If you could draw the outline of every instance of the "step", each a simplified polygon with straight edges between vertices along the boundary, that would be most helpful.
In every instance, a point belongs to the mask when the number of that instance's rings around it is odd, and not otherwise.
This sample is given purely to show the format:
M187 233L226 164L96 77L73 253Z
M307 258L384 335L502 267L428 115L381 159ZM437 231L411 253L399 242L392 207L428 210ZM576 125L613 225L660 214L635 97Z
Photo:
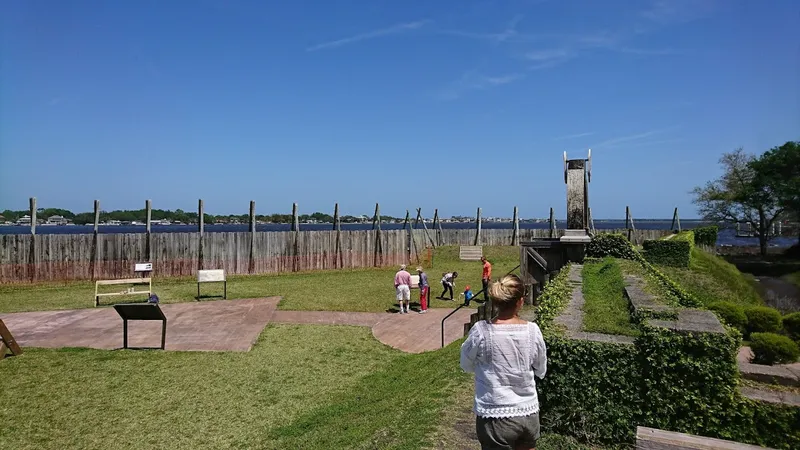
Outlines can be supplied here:
M475 261L480 260L483 255L482 250L482 246L460 246L460 260L469 261Z

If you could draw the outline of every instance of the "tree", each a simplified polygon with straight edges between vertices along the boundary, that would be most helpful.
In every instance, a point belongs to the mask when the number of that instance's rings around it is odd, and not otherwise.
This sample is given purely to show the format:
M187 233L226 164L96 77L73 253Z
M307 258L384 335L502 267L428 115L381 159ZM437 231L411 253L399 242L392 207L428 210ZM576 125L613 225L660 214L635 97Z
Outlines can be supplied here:
M772 193L777 199L778 204L795 220L800 220L800 142L794 142L790 141L779 147L775 147L766 152L753 163L753 167L757 174L770 189ZM800 228L798 228L798 239L800 242Z
M723 169L723 173L721 177L693 190L694 202L703 218L710 221L735 223L742 222L748 223L759 241L761 256L766 255L768 242L771 237L770 230L773 224L784 211L784 207L780 204L768 177L755 170L756 157L740 148L730 153L724 153L719 162Z

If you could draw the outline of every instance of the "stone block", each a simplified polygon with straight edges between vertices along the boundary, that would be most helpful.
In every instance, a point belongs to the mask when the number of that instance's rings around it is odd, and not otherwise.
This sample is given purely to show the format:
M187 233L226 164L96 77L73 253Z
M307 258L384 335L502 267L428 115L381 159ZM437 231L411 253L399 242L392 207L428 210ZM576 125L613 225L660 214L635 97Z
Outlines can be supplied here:
M759 382L770 384L777 384L787 386L800 386L800 377L791 370L782 366L772 366L739 362L738 367L743 378Z

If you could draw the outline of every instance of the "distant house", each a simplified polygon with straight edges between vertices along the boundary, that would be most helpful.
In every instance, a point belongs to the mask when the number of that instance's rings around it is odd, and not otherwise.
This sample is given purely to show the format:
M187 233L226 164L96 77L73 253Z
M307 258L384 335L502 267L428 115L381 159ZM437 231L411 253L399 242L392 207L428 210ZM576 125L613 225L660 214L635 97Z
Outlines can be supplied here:
M62 216L58 215L53 215L48 218L46 222L47 224L56 225L66 225L69 221Z
M19 225L25 226L27 225L31 225L31 217L28 215L24 215L24 216L17 220L16 224Z

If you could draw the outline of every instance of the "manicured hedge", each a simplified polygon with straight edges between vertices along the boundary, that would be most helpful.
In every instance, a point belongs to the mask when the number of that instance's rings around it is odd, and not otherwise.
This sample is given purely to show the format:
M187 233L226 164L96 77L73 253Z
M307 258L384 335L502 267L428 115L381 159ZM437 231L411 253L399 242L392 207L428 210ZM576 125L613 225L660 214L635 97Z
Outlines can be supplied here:
M796 341L800 341L800 312L797 312L785 315L782 320L784 330L790 338Z
M748 320L744 308L740 305L729 302L716 302L708 305L708 309L715 312L722 322L727 324L735 328L742 333L746 332Z
M745 314L747 315L748 321L747 329L748 333L775 332L781 328L782 322L782 318L778 310L764 306L753 306L745 309Z
M594 258L604 258L609 256L622 259L628 259L633 260L637 259L638 255L628 239L623 234L617 233L604 233L596 235L592 238L586 249L586 256Z
M657 240L647 240L643 242L644 256L650 263L661 265L679 267L689 267L691 260L691 253L694 243L693 232L683 232L676 235L671 239Z
M708 246L715 246L718 238L718 233L719 227L715 225L699 227L692 229L692 231L694 234L694 240L695 244L699 245Z
M633 345L582 340L568 338L553 323L553 318L559 314L568 300L572 289L562 271L545 289L540 307L544 312L541 324L548 350L548 372L545 378L537 383L541 407L541 421L544 432L555 432L576 437L581 440L618 446L633 443L636 427L641 425L783 449L800 448L800 408L757 402L741 397L737 390L738 376L736 357L741 338L739 332L732 328L726 333L678 332L645 324L641 325L642 332Z
M772 333L752 333L750 337L750 347L754 355L753 362L757 364L765 364L769 365L794 363L800 355L800 350L795 342L788 337Z

